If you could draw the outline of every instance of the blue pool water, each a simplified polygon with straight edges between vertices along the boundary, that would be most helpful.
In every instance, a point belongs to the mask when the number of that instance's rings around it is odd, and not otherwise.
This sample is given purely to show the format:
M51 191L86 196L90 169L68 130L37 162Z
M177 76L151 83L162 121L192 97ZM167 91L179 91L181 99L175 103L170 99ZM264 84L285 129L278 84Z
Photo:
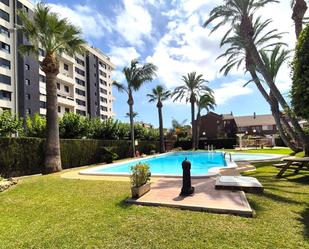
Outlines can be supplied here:
M126 174L130 173L130 167L140 162L149 164L152 175L182 175L182 165L183 160L187 158L191 163L191 175L204 175L208 173L210 169L220 167L220 168L225 167L229 164L231 167L231 163L229 163L229 156L227 155L225 160L222 152L209 153L207 152L176 152L163 155L155 156L150 158L138 159L133 160L129 162L112 164L107 166L93 168L88 170L85 170L80 173L85 174ZM273 159L278 158L278 155L264 154L254 154L236 153L232 153L232 160L235 161L247 160L250 161L258 160ZM228 162L227 164L226 159Z

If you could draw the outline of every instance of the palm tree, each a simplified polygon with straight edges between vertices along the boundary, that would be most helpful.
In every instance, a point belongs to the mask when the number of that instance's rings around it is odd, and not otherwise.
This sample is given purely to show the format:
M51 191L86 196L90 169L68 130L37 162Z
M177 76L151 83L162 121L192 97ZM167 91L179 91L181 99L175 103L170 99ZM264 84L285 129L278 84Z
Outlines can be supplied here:
M190 102L191 106L191 113L192 135L192 149L196 149L196 144L195 140L196 136L195 117L195 105L197 100L200 96L205 94L207 93L211 93L211 89L207 86L204 84L208 82L208 81L204 79L202 74L198 75L197 76L196 72L192 72L187 74L187 75L182 77L182 80L185 84L176 88L175 89L172 95L174 97L174 101L180 101L184 99L185 98L186 103Z
M295 141L299 140L295 132L287 121L284 115L279 112L278 102L273 95L268 94L260 80L256 71L257 70L249 51L246 50L240 32L240 25L236 24L234 28L234 34L230 36L228 35L223 38L220 46L227 45L230 47L221 55L217 58L227 58L226 64L222 67L220 71L227 75L232 68L236 67L237 69L245 63L245 71L250 73L252 79L244 86L253 81L261 93L265 100L269 103L280 135L285 144L291 148L295 152L299 151L299 148L292 143L286 134L287 132ZM282 33L278 33L276 29L271 30L269 31L264 29L271 23L271 19L262 22L259 16L254 22L254 40L256 45L260 51L265 51L274 46L286 45L284 43L276 42L275 41L281 38ZM277 66L277 72L285 60ZM275 59L270 61L274 63Z
M40 64L42 71L46 74L47 110L46 116L47 120L47 130L45 146L45 158L44 162L45 166L45 173L51 173L59 171L62 169L61 164L59 135L58 112L57 93L56 78L59 72L59 58L63 52L71 56L77 53L83 53L85 41L80 38L81 30L72 25L65 19L60 19L57 14L50 12L50 8L43 4L37 4L31 19L26 12L19 12L19 16L21 20L22 24L20 28L21 32L28 38L29 44L20 45L19 49L22 54L31 53L38 55L40 48L44 50L46 54L43 60Z
M136 60L132 60L130 66L123 69L123 73L126 79L126 85L116 82L113 83L120 92L124 92L128 95L128 100L127 102L129 106L130 121L131 141L132 153L132 157L135 157L135 148L134 127L134 120L133 113L134 115L133 107L134 103L133 94L134 91L138 91L139 89L145 82L152 81L156 74L157 67L151 63L147 63L138 67L139 62Z
M291 0L291 7L293 11L292 16L295 26L295 30L296 38L298 39L303 27L303 24L304 16L307 10L307 4L305 0Z
M137 116L140 115L136 112L133 112L132 116L133 114L133 118L139 117ZM130 118L130 113L128 113L130 112L126 113L125 117L128 118Z
M221 26L230 23L231 27L225 36L230 33L235 25L239 25L240 29L240 35L243 41L244 48L246 51L250 51L250 58L256 67L258 71L263 77L274 97L285 111L295 130L299 139L302 143L304 148L309 148L309 141L307 141L305 133L299 124L297 118L293 115L290 107L275 84L271 75L264 63L258 50L254 42L254 29L253 25L254 15L257 10L269 3L278 3L278 0L225 0L224 5L218 6L211 11L209 19L204 24L205 27L217 19L221 19L218 24L212 27L212 31L216 30ZM309 151L305 153L309 154Z
M204 94L206 95L201 96L199 100L197 102L198 112L197 110L196 127L196 148L198 148L199 144L200 127L201 117L201 112L204 108L207 112L207 114L210 110L214 110L216 103L215 104L215 99L212 93L212 92L208 93Z
M152 94L147 94L147 95L149 98L149 102L157 102L156 107L157 105L158 110L159 122L160 142L160 152L163 153L165 152L164 133L163 130L163 121L162 110L163 104L162 102L166 100L170 97L171 93L170 91L164 89L164 87L160 85L159 85L152 89Z

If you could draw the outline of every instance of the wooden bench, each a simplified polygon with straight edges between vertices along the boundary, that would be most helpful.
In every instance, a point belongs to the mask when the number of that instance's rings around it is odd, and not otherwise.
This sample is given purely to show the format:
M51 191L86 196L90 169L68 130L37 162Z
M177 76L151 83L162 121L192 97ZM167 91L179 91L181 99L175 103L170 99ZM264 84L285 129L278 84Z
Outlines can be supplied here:
M309 157L300 158L292 157L288 157L290 158L285 158L283 159L284 163L274 164L272 165L275 166L277 168L281 168L281 169L277 175L277 177L282 177L282 176L285 172L285 171L289 169L294 170L294 174L295 172L297 174L300 170L309 171Z

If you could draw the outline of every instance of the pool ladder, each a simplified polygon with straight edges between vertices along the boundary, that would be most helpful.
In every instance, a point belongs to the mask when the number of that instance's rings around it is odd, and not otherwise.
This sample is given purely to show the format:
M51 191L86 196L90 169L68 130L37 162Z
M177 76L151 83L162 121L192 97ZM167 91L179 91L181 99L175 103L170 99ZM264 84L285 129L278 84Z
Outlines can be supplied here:
M224 154L224 158L226 158L227 153L229 156L230 162L232 162L232 154L230 152L225 152Z

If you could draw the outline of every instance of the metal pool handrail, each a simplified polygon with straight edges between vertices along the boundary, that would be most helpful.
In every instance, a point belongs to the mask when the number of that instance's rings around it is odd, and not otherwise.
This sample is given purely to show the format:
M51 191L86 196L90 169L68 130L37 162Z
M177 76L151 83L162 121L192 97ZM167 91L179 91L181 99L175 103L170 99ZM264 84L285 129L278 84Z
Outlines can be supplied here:
M232 161L232 154L229 152L225 152L224 155L224 159L228 153L229 154L230 162Z

